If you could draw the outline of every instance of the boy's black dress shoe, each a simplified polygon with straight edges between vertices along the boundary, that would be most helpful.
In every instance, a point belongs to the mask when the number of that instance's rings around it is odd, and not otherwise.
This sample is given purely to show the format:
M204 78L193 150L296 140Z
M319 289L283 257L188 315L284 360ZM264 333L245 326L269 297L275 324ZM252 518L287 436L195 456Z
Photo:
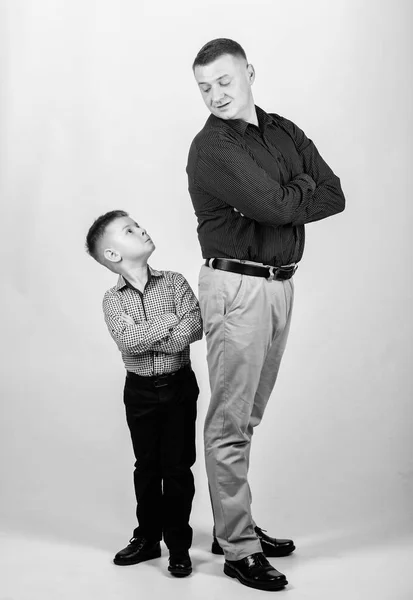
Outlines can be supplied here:
M144 537L131 538L129 545L117 553L112 561L117 565L130 565L135 564L161 556L160 542L148 542Z
M172 551L170 553L168 571L176 577L184 577L190 575L192 571L192 566L190 557L188 551L180 551L176 552Z
M265 534L263 530L258 527L254 527L261 544L263 552L267 557L278 557L287 556L295 550L295 546L293 540L285 539L273 538ZM219 544L218 540L214 537L211 549L212 553L215 554L223 555L224 552Z
M284 588L288 583L286 577L272 566L262 552L255 553L237 561L230 561L226 560L224 566L224 573L229 576L237 579L243 584L252 588L269 591L275 591Z

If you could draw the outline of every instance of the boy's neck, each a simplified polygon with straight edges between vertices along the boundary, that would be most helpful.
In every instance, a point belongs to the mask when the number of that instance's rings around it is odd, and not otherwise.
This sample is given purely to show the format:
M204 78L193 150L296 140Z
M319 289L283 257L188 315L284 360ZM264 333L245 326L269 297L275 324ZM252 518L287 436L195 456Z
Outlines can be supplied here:
M120 274L134 287L138 289L143 292L146 284L148 280L148 266L146 262L145 264L141 265L123 265L120 270Z

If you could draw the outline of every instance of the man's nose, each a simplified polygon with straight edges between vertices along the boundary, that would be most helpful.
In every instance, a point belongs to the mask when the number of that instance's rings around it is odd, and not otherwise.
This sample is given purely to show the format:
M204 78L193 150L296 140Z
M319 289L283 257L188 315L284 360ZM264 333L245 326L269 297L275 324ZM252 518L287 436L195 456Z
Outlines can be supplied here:
M223 90L217 87L213 87L211 91L211 95L212 101L214 104L217 103L219 103L223 96Z

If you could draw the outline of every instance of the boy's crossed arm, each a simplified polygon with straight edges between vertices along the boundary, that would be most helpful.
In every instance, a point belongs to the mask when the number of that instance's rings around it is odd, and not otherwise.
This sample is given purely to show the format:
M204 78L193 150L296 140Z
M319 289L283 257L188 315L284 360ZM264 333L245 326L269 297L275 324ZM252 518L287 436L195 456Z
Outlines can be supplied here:
M177 315L173 313L165 313L150 319L135 323L131 317L125 313L118 296L110 292L106 292L103 302L103 309L106 324L111 335L120 350L132 354L140 354L152 350L156 350L155 344L168 336L172 330L179 322Z
M179 273L174 273L173 278L174 296L176 315L179 321L171 330L167 337L154 344L154 350L170 354L178 353L183 350L190 344L202 338L203 331L201 314L198 301L185 277Z
M106 323L112 337L120 350L133 354L141 354L148 351L155 351L174 354L183 350L190 344L202 338L202 320L198 302L190 286L184 277L178 273L174 273L174 297L176 313L165 313L156 317L136 323L131 316L125 313L118 296L109 292L104 296L103 307Z

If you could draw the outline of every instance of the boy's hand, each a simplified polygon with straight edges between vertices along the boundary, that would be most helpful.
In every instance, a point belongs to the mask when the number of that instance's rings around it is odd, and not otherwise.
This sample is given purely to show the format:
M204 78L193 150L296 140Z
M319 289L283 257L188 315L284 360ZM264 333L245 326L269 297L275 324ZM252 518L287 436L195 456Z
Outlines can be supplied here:
M122 313L120 317L120 320L127 325L134 325L134 321L132 317L129 315L125 313Z

